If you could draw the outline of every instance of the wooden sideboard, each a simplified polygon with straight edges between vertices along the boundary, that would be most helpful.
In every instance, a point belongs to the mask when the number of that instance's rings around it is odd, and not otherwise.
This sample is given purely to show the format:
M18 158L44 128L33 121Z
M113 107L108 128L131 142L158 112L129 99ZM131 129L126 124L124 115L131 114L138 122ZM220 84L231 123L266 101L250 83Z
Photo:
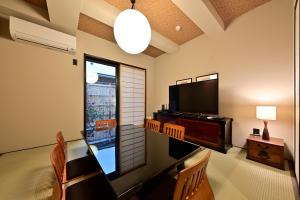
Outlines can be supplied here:
M276 138L270 137L270 140L263 140L261 136L258 136L250 135L247 140L247 158L252 160L272 166L284 170L284 140L280 138Z
M215 118L209 119L205 116L189 115L180 115L172 113L162 112L154 113L154 119L161 122L161 129L165 122L177 124L185 127L185 140L190 141L197 144L208 147L221 152L226 153L228 149L232 147L232 124L233 118Z

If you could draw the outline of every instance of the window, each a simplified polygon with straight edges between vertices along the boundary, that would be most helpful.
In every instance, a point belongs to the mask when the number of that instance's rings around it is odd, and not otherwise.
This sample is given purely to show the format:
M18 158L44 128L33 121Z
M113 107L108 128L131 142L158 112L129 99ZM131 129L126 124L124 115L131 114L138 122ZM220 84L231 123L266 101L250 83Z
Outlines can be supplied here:
M85 97L84 101L85 105L85 111L84 115L85 123L84 122L85 130L94 128L96 120L113 119L117 119L118 125L125 125L129 124L140 125L144 125L145 113L145 82L146 70L135 67L125 65L110 61L103 60L88 56L85 56Z
M121 84L120 93L120 124L123 125L129 124L140 125L144 125L145 113L145 70L137 68L124 65L121 65L120 70L120 86Z
M117 68L114 63L102 62L99 60L87 57L86 56L85 63L85 99L85 129L94 128L96 120L113 119L117 119L117 90L116 86L117 78Z

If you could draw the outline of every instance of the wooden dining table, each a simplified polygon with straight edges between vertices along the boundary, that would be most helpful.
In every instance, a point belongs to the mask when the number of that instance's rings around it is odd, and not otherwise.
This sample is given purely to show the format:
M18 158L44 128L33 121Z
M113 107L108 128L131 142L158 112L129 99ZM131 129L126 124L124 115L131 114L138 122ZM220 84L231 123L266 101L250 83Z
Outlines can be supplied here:
M110 185L115 193L116 199L128 199L138 191L146 184L150 181L165 174L172 169L183 165L184 160L190 157L196 153L204 149L204 147L183 140L179 140L167 136L167 135L133 125L122 125L114 128L106 129L88 129L81 132L84 139L91 153L99 163L99 167L105 176L108 184Z

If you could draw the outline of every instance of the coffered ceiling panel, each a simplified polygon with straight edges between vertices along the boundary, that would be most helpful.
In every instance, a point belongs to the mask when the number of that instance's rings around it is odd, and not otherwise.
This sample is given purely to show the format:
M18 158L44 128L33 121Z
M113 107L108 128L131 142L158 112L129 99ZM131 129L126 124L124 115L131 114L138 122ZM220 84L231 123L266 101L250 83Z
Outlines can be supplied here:
M113 32L113 28L103 23L92 18L81 13L79 18L78 29L85 32L96 36L112 42L115 42L115 40ZM149 46L143 53L153 57L156 57L165 53L165 52L162 51L152 46Z
M159 56L165 53L165 52L153 46L149 45L145 51L143 53L152 57L154 57L154 58Z
M24 0L27 2L43 9L47 10L47 5L46 0Z
M247 12L261 5L270 1L272 0L210 0L210 1L217 11L220 16L223 20L226 26L228 26L234 19Z
M184 13L173 4L171 0L136 0L135 9L139 10L147 17L150 23L152 29L180 45L202 34L203 33L198 26L193 23ZM131 8L130 0L104 0L107 2L121 10L125 10L126 9ZM181 31L177 32L174 28L178 25L182 27Z
M170 0L136 0L135 8L143 13L148 19L153 30L157 32L176 43L180 45L204 33L192 20L191 20ZM217 12L224 22L225 26L227 26L235 19L245 13L271 0L209 0ZM95 19L81 13L78 24L78 29L115 43L113 28ZM120 10L131 8L131 4L130 0L103 0ZM143 52L151 57L156 57L165 53L159 49L152 46L150 46ZM23 0L42 9L48 10L46 0ZM176 32L175 28L177 25L181 26L181 30ZM87 0L83 0L83 2Z
M112 42L115 42L115 39L113 33L113 28L99 21L81 13L79 18L78 29L80 30L96 36Z

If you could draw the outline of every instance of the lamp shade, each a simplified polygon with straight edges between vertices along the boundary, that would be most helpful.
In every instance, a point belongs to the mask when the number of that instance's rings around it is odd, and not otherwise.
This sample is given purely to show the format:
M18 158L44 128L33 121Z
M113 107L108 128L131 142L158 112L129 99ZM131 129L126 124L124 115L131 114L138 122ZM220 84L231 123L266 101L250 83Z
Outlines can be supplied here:
M256 109L256 117L257 119L268 120L276 120L276 106L257 106Z
M117 43L120 47L122 49L126 52L132 54L137 54L143 52L148 46L150 42L151 36L151 28L149 23L146 17L140 12L136 10L132 9L126 9L119 14L116 19L114 23L114 35Z

